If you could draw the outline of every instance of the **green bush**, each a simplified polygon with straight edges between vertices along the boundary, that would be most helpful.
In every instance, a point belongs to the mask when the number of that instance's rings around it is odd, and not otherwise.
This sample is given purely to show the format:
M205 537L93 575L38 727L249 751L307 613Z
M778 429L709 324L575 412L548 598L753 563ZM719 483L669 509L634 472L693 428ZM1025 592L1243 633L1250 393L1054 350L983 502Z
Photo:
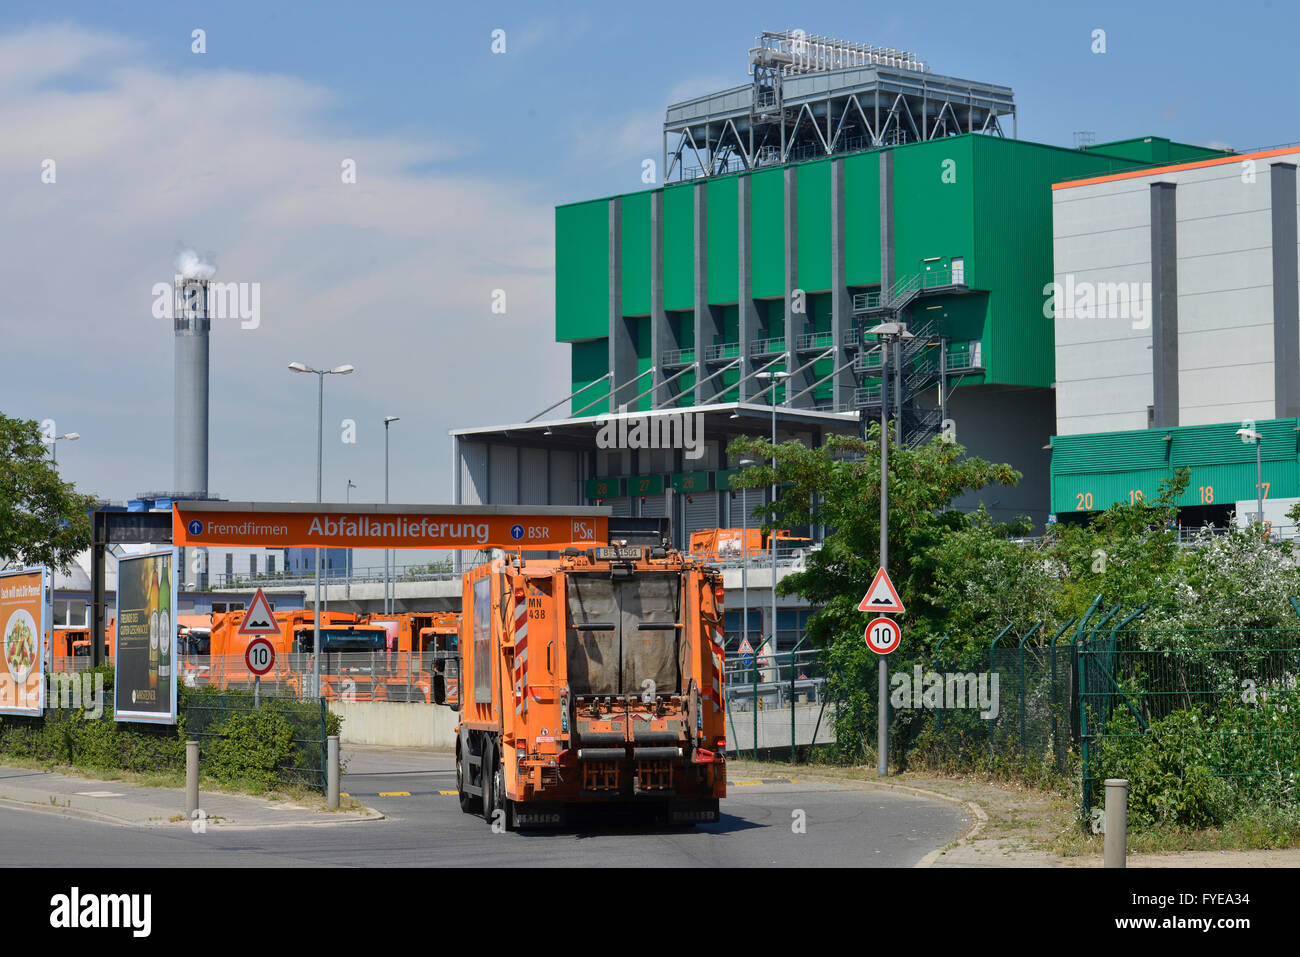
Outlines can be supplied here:
M270 789L280 782L280 769L294 765L296 754L293 725L276 709L263 708L256 710L233 714L222 723L220 737L213 741L204 755L204 766L208 773L223 783L245 785L256 791Z

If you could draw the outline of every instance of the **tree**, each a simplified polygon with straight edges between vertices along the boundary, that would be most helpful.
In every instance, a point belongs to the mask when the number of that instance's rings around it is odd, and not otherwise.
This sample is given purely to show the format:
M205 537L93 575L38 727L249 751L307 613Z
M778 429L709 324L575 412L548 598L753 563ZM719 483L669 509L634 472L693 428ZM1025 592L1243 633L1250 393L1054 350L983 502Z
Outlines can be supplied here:
M62 481L48 458L37 421L12 418L0 413L0 559L25 565L45 565L65 571L78 553L89 547L91 535L89 512L95 507L95 497L77 493L73 485Z
M753 467L733 478L733 487L760 488L776 484L785 488L775 504L755 507L765 529L823 524L829 532L822 547L808 555L804 570L789 574L778 587L779 594L800 594L819 610L808 621L807 633L815 645L825 650L829 693L836 704L835 723L841 755L851 758L861 753L860 744L875 725L875 655L867 650L862 634L867 618L855 607L879 568L880 474L879 423L872 423L867 440L835 435L815 450L793 441L773 447L767 439L742 437L728 446L729 457L751 456L764 462L776 457L775 472L769 463ZM948 508L957 496L998 483L1015 486L1022 476L1011 467L966 457L963 446L937 439L918 447L890 446L889 571L907 609L905 621L909 659L926 653L937 634L934 623L943 616L930 599L935 566L934 549L946 536L970 523L967 514Z

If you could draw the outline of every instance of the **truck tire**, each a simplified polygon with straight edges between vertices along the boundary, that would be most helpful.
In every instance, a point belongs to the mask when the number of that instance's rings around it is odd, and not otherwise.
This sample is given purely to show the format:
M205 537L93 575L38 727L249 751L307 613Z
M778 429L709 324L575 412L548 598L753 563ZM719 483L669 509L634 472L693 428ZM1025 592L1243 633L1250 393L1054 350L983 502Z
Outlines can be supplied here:
M480 809L481 798L469 795L464 789L465 763L459 741L456 756L456 772L458 799L461 810L465 813L470 814L477 813Z
M515 802L507 797L504 784L504 767L502 762L498 761L494 766L492 786L493 802L493 814L499 809L503 816L504 827L507 832L516 830L515 811Z
M489 737L485 743L481 776L483 785L482 816L490 826L493 822L493 813L496 800L495 788L496 780L496 770L499 764L495 742Z

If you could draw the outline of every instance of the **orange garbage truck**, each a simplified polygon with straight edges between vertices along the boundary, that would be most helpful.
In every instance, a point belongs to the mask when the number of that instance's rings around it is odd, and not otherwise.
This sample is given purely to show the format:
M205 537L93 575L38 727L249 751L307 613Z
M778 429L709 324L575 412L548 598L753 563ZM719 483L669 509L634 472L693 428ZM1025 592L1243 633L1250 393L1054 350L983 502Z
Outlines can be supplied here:
M439 636L452 636L458 632L460 615L454 612L420 612L391 615L371 614L362 619L365 623L386 628L388 633L388 650L385 657L386 675L386 700L394 702L431 702L435 652Z
M387 681L387 631L383 627L367 625L354 614L324 611L321 616L321 694L328 699L367 701L386 699ZM270 683L285 683L284 693L301 694L312 671L315 622L311 610L274 611L279 633L265 636L275 648L276 658L273 670L262 678L263 689ZM210 683L225 688L247 690L253 688L254 676L248 669L243 657L251 637L240 635L238 631L246 612L241 610L213 615L210 640L211 660Z
M754 558L765 556L773 537L758 528L708 528L692 532L689 547L692 555L704 561L722 561L741 558L745 555ZM789 530L777 529L774 534L776 548L781 549L787 547L805 547L811 545L811 539L793 536Z
M462 811L481 814L495 829L560 824L585 804L644 805L670 822L715 822L726 791L722 579L719 571L665 547L615 545L582 550L567 547L559 559L539 561L499 558L464 575L460 647L440 654L434 700L460 711L456 749L457 790ZM444 676L460 679L454 694Z

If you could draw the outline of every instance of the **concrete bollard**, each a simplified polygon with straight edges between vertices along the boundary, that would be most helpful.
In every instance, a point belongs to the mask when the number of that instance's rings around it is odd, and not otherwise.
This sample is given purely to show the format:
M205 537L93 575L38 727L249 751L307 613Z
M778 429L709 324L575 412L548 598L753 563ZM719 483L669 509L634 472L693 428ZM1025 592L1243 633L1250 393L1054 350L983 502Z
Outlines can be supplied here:
M199 741L189 740L186 744L186 803L187 817L192 820L199 809Z
M338 810L340 801L340 779L339 736L328 736L327 741L327 806L329 810Z
M1106 779L1105 784L1104 840L1104 868L1126 868L1127 806L1129 781L1125 779Z

